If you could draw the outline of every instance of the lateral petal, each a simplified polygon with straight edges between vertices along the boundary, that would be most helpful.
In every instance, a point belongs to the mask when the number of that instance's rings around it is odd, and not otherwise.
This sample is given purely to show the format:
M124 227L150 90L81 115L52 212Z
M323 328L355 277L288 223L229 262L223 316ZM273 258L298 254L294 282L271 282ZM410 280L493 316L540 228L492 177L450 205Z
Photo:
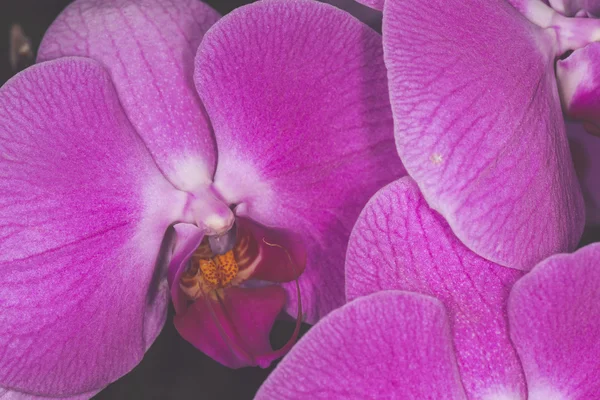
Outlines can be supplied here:
M332 312L308 331L269 376L256 395L256 400L281 399L372 399L395 398L411 400L427 399L452 400L466 399L462 388L452 345L450 330L443 305L435 299L417 294L395 291L385 291L355 300Z
M0 385L6 389L51 397L70 396L100 389L126 373L137 364L162 327L166 316L168 293L165 271L155 270L163 236L168 226L182 216L186 197L169 183L159 171L122 110L108 75L98 63L84 58L65 58L31 67L7 82L0 90L0 283Z
M430 206L443 215L458 238L480 256L507 267L529 270L538 262L555 253L574 250L579 240L584 226L584 204L571 159L554 76L554 50L549 34L528 21L505 1L441 0L426 2L415 0L386 0L384 9L383 38L398 152L409 174L414 178Z

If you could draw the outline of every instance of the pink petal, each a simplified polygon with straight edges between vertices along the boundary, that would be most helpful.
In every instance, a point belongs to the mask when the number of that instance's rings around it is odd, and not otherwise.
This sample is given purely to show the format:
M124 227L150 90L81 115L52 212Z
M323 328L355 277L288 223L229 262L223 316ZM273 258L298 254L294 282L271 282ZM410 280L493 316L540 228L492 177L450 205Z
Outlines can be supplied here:
M265 0L237 9L225 17L208 32L199 49L196 61L195 81L214 128L219 154L215 185L227 201L239 205L236 212L268 227L274 227L297 233L305 241L308 258L306 270L301 278L302 294L308 299L307 320L312 322L343 303L343 260L350 229L368 198L379 188L404 172L393 146L392 122L380 36L350 15L329 5L309 0L288 1ZM295 283L288 286L290 299L288 311L295 315Z
M98 393L98 391L94 391L83 394L73 396L56 398L57 397L42 397L24 393L20 392L12 391L0 388L0 400L87 400L93 398L94 395Z
M509 267L528 270L548 255L574 249L582 233L584 222L584 206L569 152L553 71L553 50L550 37L525 19L509 3L468 0L436 0L432 2L410 1L387 0L384 12L383 36L398 151L410 175L415 179L431 207L443 215L458 238L480 256Z
M600 398L600 311L600 244L591 244L573 254L552 257L542 262L526 276L516 283L510 295L508 307L512 339L522 361L528 385L530 399L557 399L584 400Z
M586 128L595 135L600 136L600 43L592 43L583 48L575 50L570 56L563 60L557 62L556 72L562 101L565 112L571 118L582 121L586 124Z
M175 326L182 337L209 356L220 363L231 368L236 368L259 365L265 369L276 357L268 357L273 352L269 340L269 335L275 320L285 304L285 292L281 287L273 285L257 288L228 287L222 292L220 301L209 297L199 299L194 303L182 314L177 314L174 318Z
M176 186L184 190L196 190L206 184L212 177L216 160L213 139L207 117L193 85L193 59L197 48L204 34L218 19L219 15L207 5L197 0L78 0L68 6L47 31L39 51L38 60L47 60L69 55L87 56L99 61L109 70L124 108L128 117L144 141L160 168Z
M367 205L354 228L349 244L346 265L348 300L382 290L396 289L420 293L438 298L447 309L453 333L458 363L466 393L473 399L498 398L525 399L526 388L520 364L515 351L510 342L505 308L510 288L517 279L522 276L522 272L502 267L478 256L463 245L455 236L443 218L428 206L414 181L407 177L390 184L378 192Z
M379 398L455 400L465 399L451 342L450 330L443 306L435 299L417 294L395 291L385 291L358 299L332 312L309 331L280 363L257 393L255 400L286 399L356 399Z
M99 389L123 375L138 363L164 323L168 294L164 271L154 271L164 232L183 212L186 200L160 173L122 110L108 75L99 64L88 59L66 58L31 67L0 88L0 191L3 195L0 210L0 383L3 388L43 396L70 396Z
M569 138L571 150L576 169L582 189L583 195L586 205L586 220L588 224L596 225L600 224L600 137L593 136L584 130L580 124L572 123L567 123L567 133Z

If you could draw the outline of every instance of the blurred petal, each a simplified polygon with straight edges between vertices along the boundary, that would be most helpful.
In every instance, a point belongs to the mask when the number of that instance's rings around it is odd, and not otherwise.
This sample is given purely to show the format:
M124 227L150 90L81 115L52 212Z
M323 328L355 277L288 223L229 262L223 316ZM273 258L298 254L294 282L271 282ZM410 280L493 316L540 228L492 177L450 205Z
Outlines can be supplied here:
M98 60L109 70L124 108L128 117L146 144L159 167L179 189L193 191L206 184L212 177L215 161L215 146L208 120L193 85L193 60L198 46L206 30L219 19L219 15L207 5L197 0L78 0L68 6L47 31L39 50L38 60L47 60L68 55L86 56Z
M571 150L577 173L582 189L583 195L586 205L586 220L588 224L596 225L600 223L600 137L593 136L584 130L580 123L567 123L567 133L569 138Z
M522 371L517 355L510 342L505 308L510 288L517 279L522 276L522 272L502 267L478 256L463 245L455 236L443 218L429 207L412 179L406 177L391 184L378 192L365 207L352 232L346 262L346 283L348 300L382 290L396 289L419 293L435 297L445 304L453 331L456 354L466 393L473 399L499 398L526 399L526 388Z
M560 91L564 111L570 117L584 122L587 130L600 137L600 43L592 43L583 48L575 50L567 59L557 61L556 73Z
M285 303L285 292L281 287L273 285L257 288L228 287L222 292L221 299L214 299L210 296L199 299L189 307L183 314L179 314L174 317L174 324L181 336L207 355L222 364L231 368L236 368L259 365L265 369L276 357L267 357L273 352L269 340L269 335L276 317L281 311Z
M163 270L154 271L164 232L183 213L186 197L163 178L122 110L108 75L99 64L88 59L65 58L32 67L18 75L0 89L0 265L0 384L3 388L45 396L68 396L99 389L126 373L138 363L165 321L168 289Z
M549 0L550 6L555 10L566 16L581 16L583 11L587 16L600 16L600 0Z
M534 400L557 399L600 399L600 340L600 293L597 289L600 285L600 243L584 247L573 254L552 257L542 262L516 284L511 293L508 306L512 339L522 361L529 389L529 399Z
M332 312L309 331L280 363L267 379L256 395L256 400L282 399L378 399L382 398L458 400L466 398L461 385L451 340L450 330L443 306L435 299L417 294L394 291L385 291L358 299Z
M570 155L553 72L553 51L551 39L508 4L500 1L482 2L471 0L436 0L432 2L387 0L384 12L383 33L386 63L389 72L391 97L398 151L409 173L418 184L430 206L443 215L458 238L477 254L507 267L528 270L545 257L560 252L575 249L584 227L584 205ZM482 23L481 15L486 15L486 23Z
M227 201L239 205L236 212L269 227L284 229L299 234L307 245L307 267L301 278L302 295L308 300L307 319L312 322L343 303L343 261L350 229L368 198L379 188L403 172L393 144L392 125L380 36L350 15L329 5L309 0L288 1L266 0L242 7L227 15L208 32L199 49L196 61L195 81L214 128L219 154L215 185ZM295 283L288 286L290 299L288 311L295 315Z

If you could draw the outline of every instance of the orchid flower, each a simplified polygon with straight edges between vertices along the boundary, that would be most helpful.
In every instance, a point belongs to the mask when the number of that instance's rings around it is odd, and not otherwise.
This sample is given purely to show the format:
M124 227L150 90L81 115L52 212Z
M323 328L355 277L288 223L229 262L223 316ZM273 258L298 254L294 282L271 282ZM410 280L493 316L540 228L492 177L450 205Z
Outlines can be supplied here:
M256 399L342 398L346 399L383 398L413 399L552 400L597 399L600 395L600 291L600 244L593 244L574 253L557 255L543 261L524 277L522 271L506 268L478 256L460 242L442 216L429 207L414 181L409 178L402 178L379 191L365 207L351 235L346 263L348 304L328 315L307 333L276 368L259 391Z
M600 39L600 20L568 17L557 12L540 0L485 1L475 0L437 0L425 2L413 0L364 0L363 3L383 10L382 36L389 83L397 150L408 173L415 180L429 205L443 215L458 238L471 250L483 257L504 266L527 271L540 261L556 253L572 251L576 248L585 224L585 207L569 150L561 108L561 96L555 70L557 60Z
M220 19L212 9L197 0L79 0L67 7L45 34L39 53L39 63L16 76L0 89L0 347L0 393L6 397L88 397L133 368L162 329L170 294L176 309L175 324L184 337L218 361L230 366L265 365L282 354L271 349L267 338L273 321L283 308L313 323L344 302L343 260L351 227L371 194L404 172L393 146L392 121L380 35L335 7L310 0L265 0L239 9ZM296 278L302 298L297 295Z

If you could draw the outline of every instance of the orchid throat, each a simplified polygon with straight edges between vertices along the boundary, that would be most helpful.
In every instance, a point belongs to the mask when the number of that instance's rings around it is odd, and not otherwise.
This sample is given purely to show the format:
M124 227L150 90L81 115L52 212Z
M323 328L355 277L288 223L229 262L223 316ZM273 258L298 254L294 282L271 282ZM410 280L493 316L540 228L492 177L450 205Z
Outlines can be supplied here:
M190 300L195 300L201 297L226 288L230 286L238 286L250 277L261 258L260 250L256 240L249 231L245 231L238 235L238 227L235 223L228 231L220 235L206 236L191 257L189 267L181 278L180 287Z
M188 303L188 307L200 307L207 310L205 323L211 323L218 334L211 344L230 354L223 356L210 355L223 364L234 368L251 365L266 367L274 360L282 356L292 347L298 336L302 319L302 308L299 285L297 279L303 269L305 257L302 247L285 233L266 228L243 218L237 218L231 228L222 234L218 235L205 236L190 258L178 284ZM282 310L285 303L285 292L276 283L296 281L297 301L297 314L295 330L287 344L277 350L272 350L264 345L258 346L251 343L253 339L247 337L249 331L241 315L249 315L258 310L237 298L243 292L249 295L265 296L280 304L273 315L273 319ZM204 346L196 346L205 352ZM271 330L270 325L264 332ZM193 343L193 338L186 338Z

